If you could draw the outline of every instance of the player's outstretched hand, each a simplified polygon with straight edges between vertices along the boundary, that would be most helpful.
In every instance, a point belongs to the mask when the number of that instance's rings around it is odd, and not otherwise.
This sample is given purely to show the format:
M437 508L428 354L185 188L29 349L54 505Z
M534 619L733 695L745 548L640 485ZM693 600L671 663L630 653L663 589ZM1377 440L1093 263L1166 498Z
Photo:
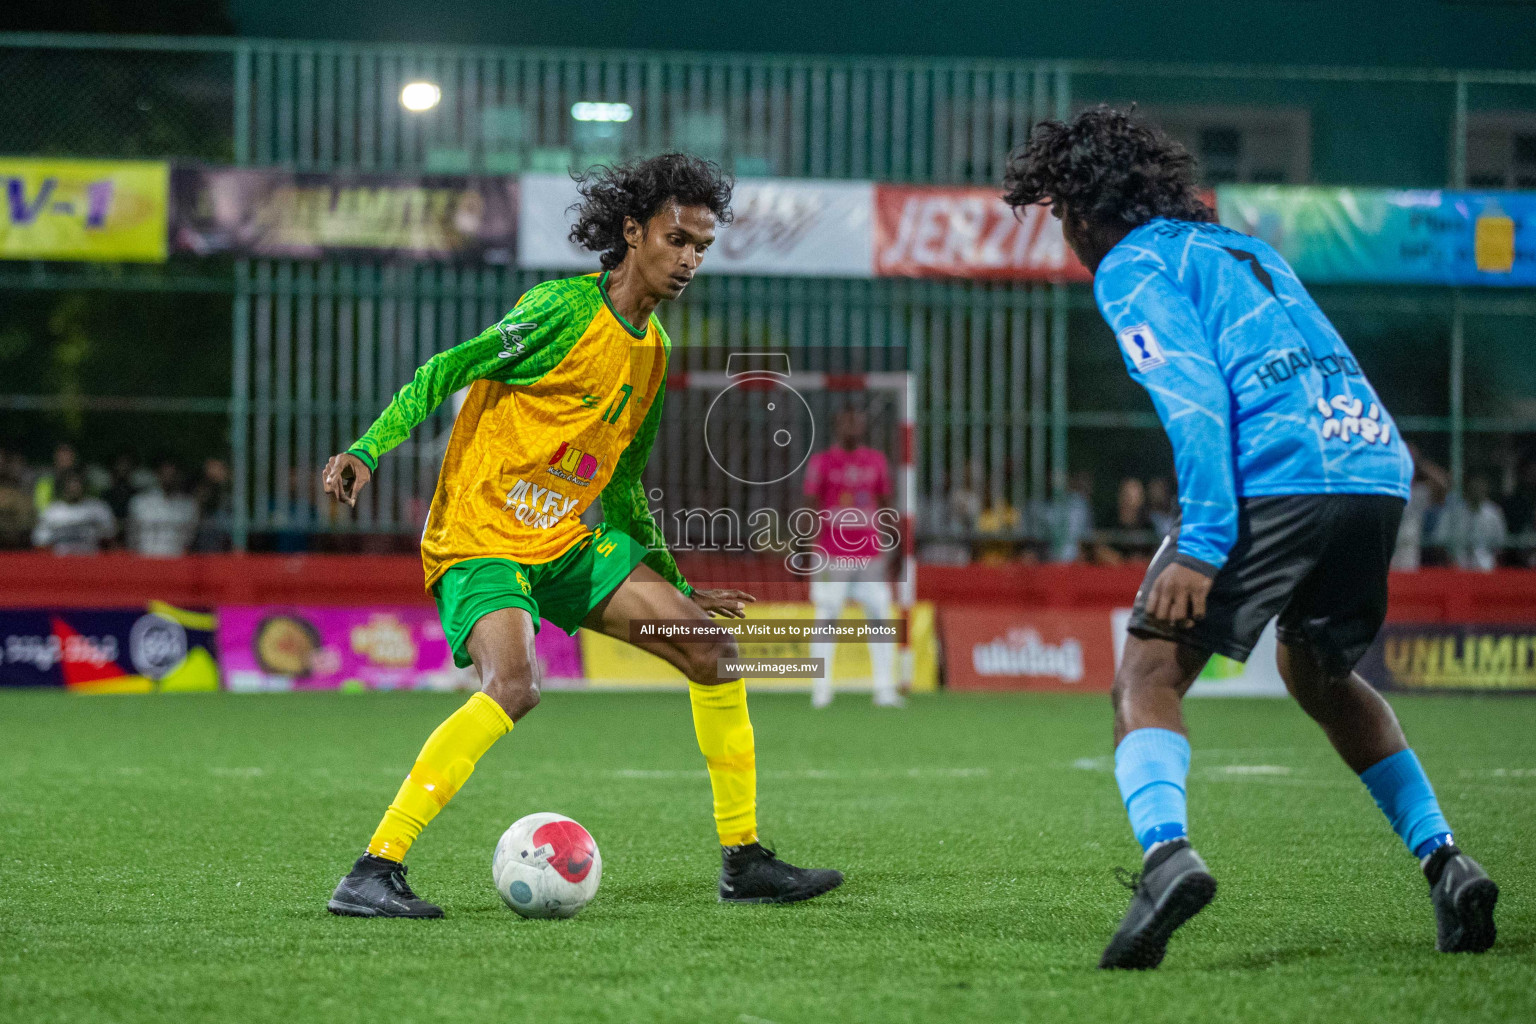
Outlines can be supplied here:
M724 617L741 618L745 617L745 603L755 602L755 597L741 590L727 589L696 590L690 595L695 604L710 615L719 615Z
M344 453L328 459L323 475L324 492L339 502L343 502L355 508L358 495L371 479L371 471L363 461L354 455Z
M1147 613L1154 619L1187 627L1205 617L1207 597L1212 586L1212 580L1194 569L1175 562L1164 568L1153 583L1146 605Z

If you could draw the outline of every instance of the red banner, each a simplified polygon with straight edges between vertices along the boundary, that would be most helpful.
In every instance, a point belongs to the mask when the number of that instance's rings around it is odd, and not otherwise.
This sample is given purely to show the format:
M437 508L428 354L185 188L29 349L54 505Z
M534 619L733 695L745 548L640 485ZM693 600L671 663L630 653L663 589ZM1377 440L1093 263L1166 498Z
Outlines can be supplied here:
M947 607L940 610L947 687L956 690L1024 690L1109 691L1115 672L1111 617L1107 612L1051 609Z
M875 189L875 276L916 277L958 277L976 279L1088 282L1092 277L1066 246L1059 223L1045 206L1025 207L1015 215L993 188L879 185Z

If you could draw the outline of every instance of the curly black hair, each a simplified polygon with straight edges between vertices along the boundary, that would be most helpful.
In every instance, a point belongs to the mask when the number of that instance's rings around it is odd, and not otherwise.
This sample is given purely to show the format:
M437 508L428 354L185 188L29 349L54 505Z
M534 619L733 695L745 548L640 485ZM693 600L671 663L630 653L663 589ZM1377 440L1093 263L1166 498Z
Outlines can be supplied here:
M1131 113L1101 105L1083 112L1069 123L1049 119L1035 125L1027 142L1010 155L1004 181L1004 200L1015 208L1047 200L1055 204L1066 203L1074 216L1085 220L1136 227L1158 217L1199 222L1215 221L1215 214L1202 199L1195 181L1195 160L1182 145L1154 129L1132 119Z
M568 238L589 251L601 252L601 267L612 270L622 262L628 250L623 231L626 216L644 225L671 200L682 206L705 206L714 213L720 225L731 223L734 180L717 163L681 153L671 153L611 166L600 165L574 176L583 200L570 208L578 214Z

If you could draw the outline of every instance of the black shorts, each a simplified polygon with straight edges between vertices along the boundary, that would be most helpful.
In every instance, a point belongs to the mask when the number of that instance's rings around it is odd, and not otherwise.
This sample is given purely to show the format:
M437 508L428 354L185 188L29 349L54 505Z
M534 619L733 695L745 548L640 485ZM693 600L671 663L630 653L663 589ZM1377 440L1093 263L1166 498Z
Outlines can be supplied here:
M1239 500L1238 537L1208 596L1205 617L1187 628L1150 618L1144 608L1153 580L1176 557L1177 522L1153 560L1137 595L1128 628L1136 636L1170 639L1245 662L1267 623L1278 614L1277 637L1283 644L1309 646L1330 670L1346 673L1359 661L1379 630L1387 611L1388 571L1405 502L1394 496L1353 494L1250 497Z

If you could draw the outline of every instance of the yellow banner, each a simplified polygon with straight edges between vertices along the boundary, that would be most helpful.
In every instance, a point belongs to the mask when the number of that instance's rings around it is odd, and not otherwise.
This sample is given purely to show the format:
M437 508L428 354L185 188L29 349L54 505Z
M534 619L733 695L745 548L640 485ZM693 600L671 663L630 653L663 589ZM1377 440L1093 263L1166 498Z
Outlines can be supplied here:
M585 629L579 632L584 674L592 687L684 685L684 676L659 658L621 641ZM933 603L920 601L912 608L908 636L911 661L911 691L930 692L937 688L938 672ZM837 643L833 661L833 679L835 689L869 689L871 670L867 643ZM782 658L809 658L809 643L797 641L783 642L739 643L741 657ZM814 619L814 607L808 603L761 603L748 606L747 619ZM810 679L762 679L748 679L749 690L808 690ZM862 611L850 606L841 618L855 621L863 618Z
M4 158L0 160L0 259L162 262L167 258L169 167L164 162L21 159Z

